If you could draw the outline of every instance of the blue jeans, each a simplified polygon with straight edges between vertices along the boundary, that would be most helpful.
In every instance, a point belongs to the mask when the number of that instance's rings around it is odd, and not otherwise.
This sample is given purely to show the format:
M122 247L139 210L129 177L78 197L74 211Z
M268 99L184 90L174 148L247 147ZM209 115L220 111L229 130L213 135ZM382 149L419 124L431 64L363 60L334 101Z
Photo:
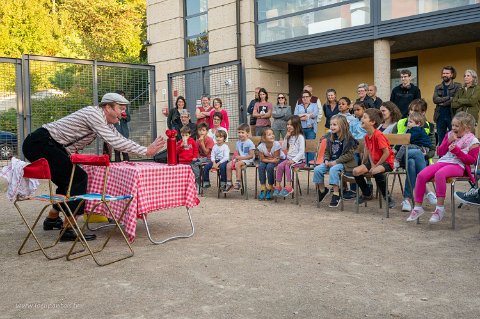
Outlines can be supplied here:
M404 198L412 198L412 191L410 185L411 183L412 188L415 189L417 175L426 167L426 162L424 154L418 149L408 149L408 163L406 163L410 184L408 180L405 182L404 193Z
M259 180L261 185L265 185L268 178L268 184L270 185L274 185L275 179L274 170L276 166L276 164L272 163L268 163L260 162L258 167L259 175Z
M440 107L439 110L439 115L436 123L437 127L438 141L438 145L440 145L441 144L446 133L451 130L451 124L452 120L451 109L450 107Z
M309 139L312 140L316 138L316 134L313 128L303 128L304 135L305 139ZM307 153L306 154L306 162L308 166L310 162L310 161L315 159L315 153L309 152Z
M229 161L227 161L219 165L220 173L220 181L222 182L226 182L227 180L226 170L228 162ZM213 163L214 162L210 162L205 166L203 174L204 172L203 180L204 182L208 182L210 181L209 174L211 167L212 169Z
M329 173L329 184L331 185L335 185L340 186L340 175L344 168L343 164L337 164L331 167L327 167L324 163L320 165L315 167L314 170L313 182L316 184L324 184L324 176L328 171Z

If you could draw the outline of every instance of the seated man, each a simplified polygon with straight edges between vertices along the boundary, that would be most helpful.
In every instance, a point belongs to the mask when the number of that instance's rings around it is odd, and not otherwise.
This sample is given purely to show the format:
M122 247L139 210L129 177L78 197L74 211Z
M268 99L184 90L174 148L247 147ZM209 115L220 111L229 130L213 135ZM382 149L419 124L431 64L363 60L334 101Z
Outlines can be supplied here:
M152 144L147 147L142 146L122 136L113 125L118 122L130 101L116 93L107 93L103 97L99 106L87 106L59 120L44 125L27 136L23 144L23 151L26 158L31 162L44 157L50 166L53 183L58 186L56 193L66 195L73 166L68 155L78 152L93 142L99 136L118 151L148 156L152 156L165 146L165 141L163 137L157 138ZM64 227L71 228L73 216L69 216L70 221L63 222L59 215L60 208L54 207L49 212L43 224L44 230L60 229ZM72 196L86 193L87 187L87 173L80 168L76 168L70 192ZM76 239L76 234L72 229L68 229L61 237L61 241L72 241ZM68 214L76 210L81 201L71 201L63 210ZM87 240L94 240L96 235L85 235ZM78 214L83 214L83 208L79 208Z

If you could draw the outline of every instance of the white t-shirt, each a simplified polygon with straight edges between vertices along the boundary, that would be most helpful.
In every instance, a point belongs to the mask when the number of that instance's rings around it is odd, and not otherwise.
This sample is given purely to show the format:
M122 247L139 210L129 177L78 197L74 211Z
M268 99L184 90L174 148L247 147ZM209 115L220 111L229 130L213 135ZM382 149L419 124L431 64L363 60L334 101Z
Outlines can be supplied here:
M266 157L274 158L274 153L278 150L280 150L280 159L284 159L286 158L285 153L281 151L281 145L278 141L274 141L271 149L270 152L268 150L266 146L263 142L259 144L258 149L258 151L262 153Z

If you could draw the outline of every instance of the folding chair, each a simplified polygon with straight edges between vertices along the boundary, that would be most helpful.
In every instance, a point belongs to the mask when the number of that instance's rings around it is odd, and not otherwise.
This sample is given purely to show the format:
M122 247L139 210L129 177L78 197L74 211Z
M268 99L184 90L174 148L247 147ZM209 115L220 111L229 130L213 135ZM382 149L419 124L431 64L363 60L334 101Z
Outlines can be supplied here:
M85 239L83 232L87 224L85 222L81 229L75 219L73 227L77 234L77 237L67 255L67 260L71 260L90 255L98 266L103 266L128 258L132 257L134 253L128 239L119 223L128 209L133 197L132 195L128 195L114 196L106 194L107 181L108 175L108 170L110 162L108 155L97 156L97 155L74 154L70 156L73 166L69 188L70 190L76 168L76 166L80 164L105 167L103 190L102 194L93 193L78 195L70 197L69 191L66 196L73 200L82 200L73 214L75 217L85 201L97 201L91 211L94 212L96 208L102 205L108 210L109 216L113 222L113 227L109 232L105 240L98 249L94 250L92 248ZM118 229L129 250L128 254L119 258L106 262L102 262L95 256L103 251L113 234ZM111 202L121 200L126 202L123 210L118 216L113 212L109 204ZM72 252L78 241L87 249L87 253L79 255L72 256Z
M405 170L399 170L397 169L390 172L386 172L385 175L386 190L386 194L393 193L393 189L395 182L396 177L398 176L401 190L403 195L403 187L400 175L405 175L405 183L409 183L411 187L410 179L408 175L408 170L405 166ZM385 134L385 135L392 146L397 145L401 145L399 146L406 145L405 160L406 166L408 165L408 145L410 144L410 140L411 134L407 133L408 134ZM385 218L389 218L389 198L387 195L386 199L385 212ZM392 188L389 193L388 183L390 175L394 175L394 179L392 184ZM413 195L413 189L410 187L410 188Z
M37 160L24 167L23 178L31 178L44 180L48 180L49 194L42 195L26 198L20 198L19 196L15 199L14 204L27 228L28 228L28 233L18 251L18 254L21 255L41 250L47 259L52 260L67 256L67 254L53 256L47 254L47 250L57 245L61 237L65 231L65 229L62 230L54 242L48 246L44 246L34 232L36 226L47 208L56 204L65 217L66 215L63 208L69 200L66 196L53 193L53 184L51 180L51 174L48 162L44 157ZM20 202L24 202L34 200L46 202L45 206L43 207L32 225L29 224L19 204ZM23 251L24 248L31 235L39 247L39 248L27 251Z
M310 171L314 170L314 165L299 167L293 169L294 179L293 177L294 183L294 192L295 204L299 205L299 195L301 195L300 183L299 174L300 171L307 171L307 194L309 194L310 176ZM319 139L305 140L305 153L315 153L315 158L314 162L316 164L318 156L318 152L322 144L323 138Z

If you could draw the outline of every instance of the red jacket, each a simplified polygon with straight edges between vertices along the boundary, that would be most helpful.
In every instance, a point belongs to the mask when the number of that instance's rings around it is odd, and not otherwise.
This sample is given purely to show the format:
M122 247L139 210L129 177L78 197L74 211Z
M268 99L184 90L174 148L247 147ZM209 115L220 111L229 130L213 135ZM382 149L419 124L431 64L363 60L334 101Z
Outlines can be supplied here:
M180 164L191 164L191 163L194 158L198 158L199 154L198 151L198 147L194 139L190 137L188 140L188 146L186 147L183 146L183 140L178 141L177 144L177 151L178 159Z

